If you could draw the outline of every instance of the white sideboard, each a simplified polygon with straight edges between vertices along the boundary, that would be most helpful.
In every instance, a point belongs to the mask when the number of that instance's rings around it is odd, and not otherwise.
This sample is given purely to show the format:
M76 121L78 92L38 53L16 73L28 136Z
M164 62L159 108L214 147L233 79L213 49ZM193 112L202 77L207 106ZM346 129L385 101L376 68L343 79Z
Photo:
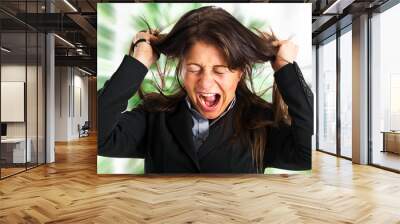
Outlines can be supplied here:
M27 138L27 140L25 143L25 138L8 138L4 139L1 139L1 141L2 147L6 146L7 147L12 147L12 152L13 150L12 157L13 157L12 162L15 163L20 163L31 162L31 158L32 156L31 152L32 142L30 138ZM25 144L27 143L26 152L25 149Z

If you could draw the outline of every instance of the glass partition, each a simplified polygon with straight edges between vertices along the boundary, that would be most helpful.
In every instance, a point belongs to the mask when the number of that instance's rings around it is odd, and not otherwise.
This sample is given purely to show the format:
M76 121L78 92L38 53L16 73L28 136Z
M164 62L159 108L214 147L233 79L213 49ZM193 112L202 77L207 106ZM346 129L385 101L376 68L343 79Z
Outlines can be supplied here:
M317 125L319 130L318 137L318 149L327 152L336 154L336 84L336 37L332 36L327 42L320 45L318 49L318 97L318 111L319 121Z
M45 35L38 30L18 20L12 16L0 12L0 20L6 20L15 23L11 26L6 23L0 22L0 39L1 53L0 62L1 100L0 98L1 122L0 167L0 178L4 178L36 166L45 163L45 60L46 56L45 49ZM24 12L33 13L39 13L44 12L43 6L45 1L19 1L17 5L15 2L1 2L0 6L7 6L15 9L16 16L25 16Z
M26 46L27 36L25 31L21 32L1 33L1 44L2 48L1 53L1 108L1 122L3 126L3 130L1 142L1 175L4 177L26 170L26 162L30 162L31 152L26 139L27 128L26 123L26 87L27 67L26 63L27 59L27 50Z
M400 4L398 4L380 14L373 15L371 19L371 69L371 98L370 105L371 133L372 149L371 162L376 165L400 171L400 102L399 98L400 94L400 68L398 65L398 53L400 50L400 46L399 42L400 34L394 27L397 27L400 20Z

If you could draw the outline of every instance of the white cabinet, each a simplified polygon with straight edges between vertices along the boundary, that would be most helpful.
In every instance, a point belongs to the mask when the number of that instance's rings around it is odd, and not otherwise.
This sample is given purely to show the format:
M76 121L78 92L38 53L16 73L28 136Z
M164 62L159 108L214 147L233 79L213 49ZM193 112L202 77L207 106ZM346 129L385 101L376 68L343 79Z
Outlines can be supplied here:
M32 153L31 155L32 142L30 138L27 138L27 140L25 143L25 138L8 138L6 139L2 139L1 141L2 147L7 147L8 149L12 148L12 163L20 163L31 162ZM25 144L27 143L26 152L25 149Z

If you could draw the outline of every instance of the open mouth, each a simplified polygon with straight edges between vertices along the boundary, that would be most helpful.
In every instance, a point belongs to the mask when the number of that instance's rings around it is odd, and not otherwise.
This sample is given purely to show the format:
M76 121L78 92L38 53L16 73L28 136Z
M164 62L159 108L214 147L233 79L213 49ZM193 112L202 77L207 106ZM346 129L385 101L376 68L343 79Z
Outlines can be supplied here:
M221 95L217 93L198 93L198 96L201 108L204 112L210 112L215 111L219 102L221 98Z

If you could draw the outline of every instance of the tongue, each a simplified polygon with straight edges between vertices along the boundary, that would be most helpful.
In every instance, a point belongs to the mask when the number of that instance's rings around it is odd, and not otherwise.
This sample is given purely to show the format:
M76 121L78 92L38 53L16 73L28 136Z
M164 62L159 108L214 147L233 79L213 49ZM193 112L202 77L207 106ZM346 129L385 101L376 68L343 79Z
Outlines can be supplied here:
M212 95L214 96L210 96L204 97L204 100L207 106L213 106L214 102L215 104L216 99L216 95Z

